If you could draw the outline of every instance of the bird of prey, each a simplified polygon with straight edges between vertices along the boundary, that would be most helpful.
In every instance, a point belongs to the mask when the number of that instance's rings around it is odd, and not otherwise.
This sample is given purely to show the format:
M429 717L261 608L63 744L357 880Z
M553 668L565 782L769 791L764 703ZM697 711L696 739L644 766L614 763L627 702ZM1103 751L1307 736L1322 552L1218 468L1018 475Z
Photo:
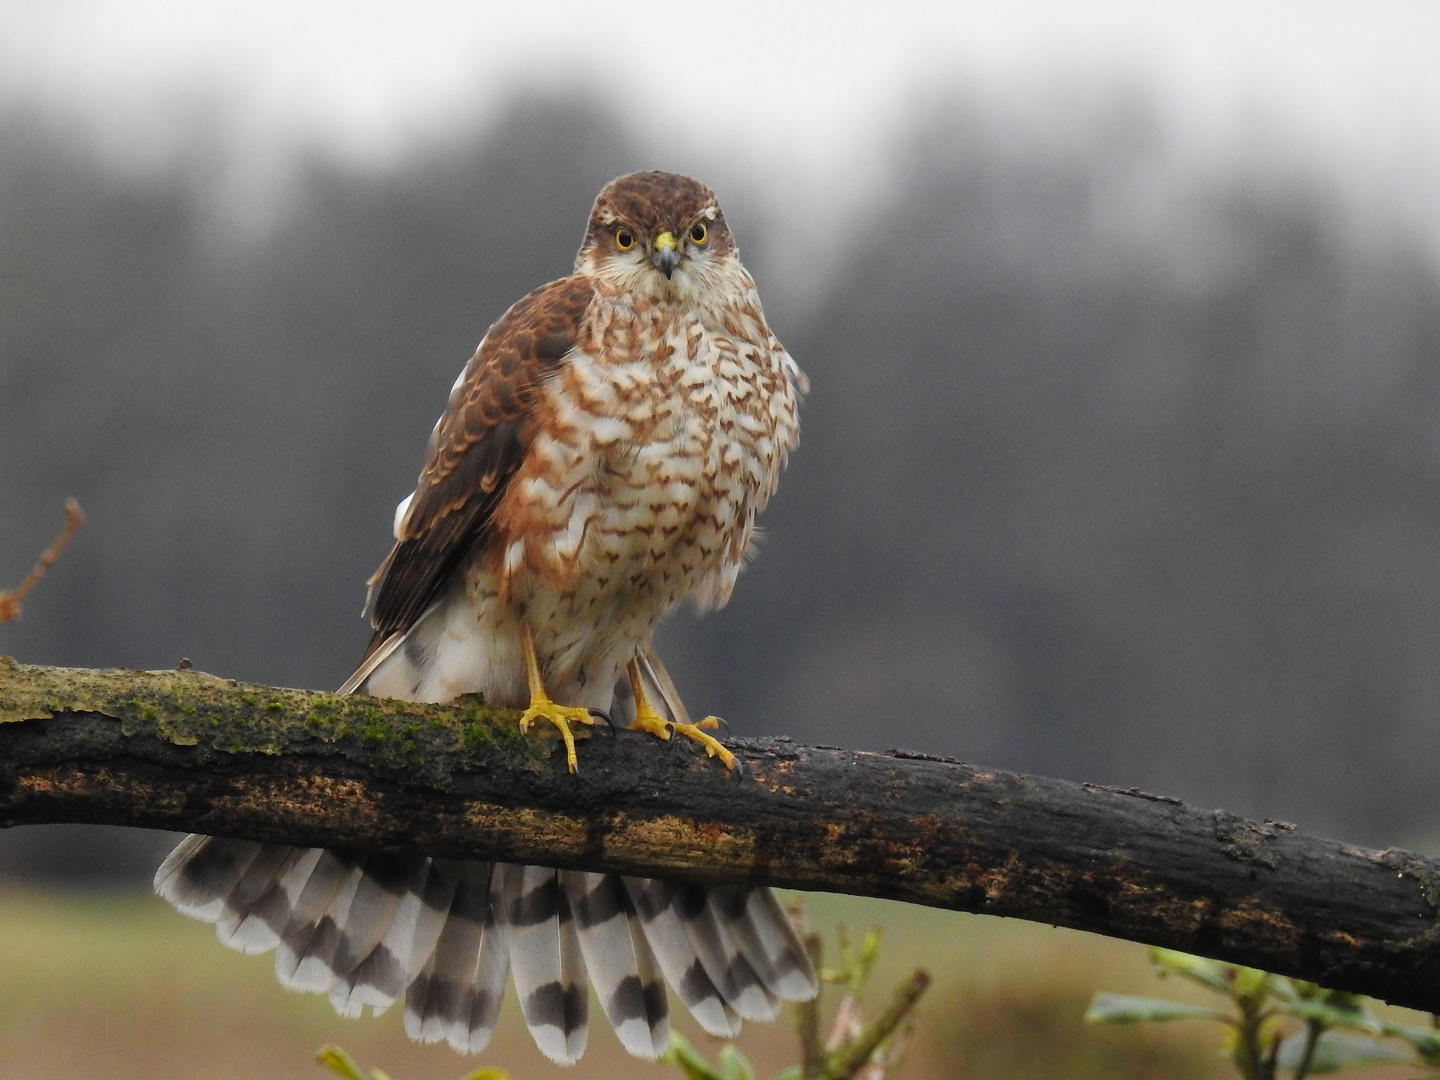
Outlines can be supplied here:
M797 406L807 379L772 332L713 191L687 176L644 171L615 179L596 198L572 274L522 297L491 327L457 380L431 438L416 490L396 508L394 547L371 580L367 607L375 632L364 662L341 691L436 703L478 691L492 704L525 710L519 724L548 723L560 731L570 772L578 768L571 725L593 723L592 710L609 710L622 677L635 697L634 727L666 739L679 732L731 769L735 759L713 735L714 717L692 723L650 641L657 621L689 598L702 610L725 604L798 431ZM626 1050L653 1059L669 1044L666 980L707 1032L733 1037L744 1019L772 1019L781 1000L807 1000L819 986L804 949L770 891L391 853L338 851L190 836L156 872L156 890L182 913L216 924L221 942L249 954L277 949L277 976L290 988L327 993L342 1015L384 1010L403 994L408 1035L473 1053L487 1045L509 973L534 1042L552 1061L574 1063L586 1047L589 983Z

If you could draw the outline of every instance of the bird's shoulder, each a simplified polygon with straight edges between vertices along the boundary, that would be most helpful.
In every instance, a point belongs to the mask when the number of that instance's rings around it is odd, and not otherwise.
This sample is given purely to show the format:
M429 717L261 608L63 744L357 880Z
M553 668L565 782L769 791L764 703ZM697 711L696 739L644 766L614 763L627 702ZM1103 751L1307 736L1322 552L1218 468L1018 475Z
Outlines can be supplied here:
M477 443L486 439L500 426L521 421L533 406L536 386L559 367L582 336L584 319L595 296L595 285L587 275L577 274L544 285L516 301L487 331L475 353L453 388L447 408L432 437L420 483L450 474Z

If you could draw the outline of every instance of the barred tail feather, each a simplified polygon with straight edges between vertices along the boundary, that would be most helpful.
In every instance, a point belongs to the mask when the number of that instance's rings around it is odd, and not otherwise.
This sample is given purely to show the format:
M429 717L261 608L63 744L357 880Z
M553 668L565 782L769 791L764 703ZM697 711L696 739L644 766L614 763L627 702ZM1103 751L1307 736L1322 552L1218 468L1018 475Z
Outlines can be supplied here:
M640 925L640 921L622 879L614 874L560 871L560 883L569 899L589 980L622 1045L634 1056L652 1060L664 1052L669 1044L668 1005L663 977Z
M529 1031L542 1053L559 1064L574 1064L583 1052L588 1038L588 998L586 976L569 897L561 886L557 869L498 863L503 901L502 911L516 991Z
M286 886L291 886L298 867L301 881L318 856L320 851L277 845L265 845L225 901L224 910L215 923L217 936L222 943L235 950L252 955L266 952L277 945L290 909L290 897Z
M225 902L265 845L256 842L227 840L190 834L173 850L157 871L154 881L155 890L179 912L197 920L213 923L223 916Z
M437 868L454 878L452 899L434 950L405 994L405 1025L408 1036L422 1043L445 1041L459 1053L477 1053L488 1044L497 1021L509 970L509 953L499 915L501 899L490 862L459 862L435 859Z
M795 1002L812 1000L819 993L819 981L806 949L772 890L764 887L737 889L746 896L742 921L744 939L753 941L768 965L767 986L779 999Z
M723 1038L732 1038L739 1034L742 1024L738 1015L707 971L675 906L678 884L666 881L625 877L623 881L640 918L642 930L666 979L699 1024L707 1033Z
M707 887L691 884L681 884L676 887L674 906L704 967L731 1007L744 1019L766 1021L773 1019L778 1011L778 1000L770 992L762 977L733 940L724 920L719 918L714 901L718 894Z
M449 905L454 886L453 880L437 873L429 858L412 856L397 866L383 897L372 897L363 907L372 923L364 934L357 924L352 903L352 915L345 934L355 955L365 954L347 975L336 965L337 982L330 992L331 1003L341 1016L360 1016L368 1005L376 1015L385 1010L404 992L414 973L429 955L440 932L444 909ZM378 941L365 953L365 947L378 929L383 931ZM380 881L367 866L365 885ZM424 953L417 965L415 953Z
M326 851L302 893L301 901L284 932L276 956L276 974L282 984L292 990L321 993L328 992L334 984L336 958L342 947L341 936L363 876L360 856Z

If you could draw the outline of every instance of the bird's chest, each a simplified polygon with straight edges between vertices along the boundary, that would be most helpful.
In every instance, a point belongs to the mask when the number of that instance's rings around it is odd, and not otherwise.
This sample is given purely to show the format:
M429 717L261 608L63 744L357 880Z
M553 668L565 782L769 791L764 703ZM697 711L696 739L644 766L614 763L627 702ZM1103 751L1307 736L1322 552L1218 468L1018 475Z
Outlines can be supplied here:
M753 530L754 516L774 485L780 462L783 412L774 399L789 388L768 345L713 331L696 322L674 322L612 333L598 348L578 356L548 388L551 422L536 441L537 474L521 480L548 509L530 532L526 561L539 560L554 581L564 582L576 601L594 605L619 596L662 613L740 560Z

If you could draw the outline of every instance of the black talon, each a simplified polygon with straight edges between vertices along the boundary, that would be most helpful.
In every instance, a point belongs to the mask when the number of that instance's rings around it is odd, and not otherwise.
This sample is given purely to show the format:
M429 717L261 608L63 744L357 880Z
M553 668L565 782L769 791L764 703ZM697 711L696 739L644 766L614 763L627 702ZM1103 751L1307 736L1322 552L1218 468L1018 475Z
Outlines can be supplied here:
M730 726L726 720L723 717L715 716L711 718L717 721L719 725L723 726L727 737L731 736L732 734Z
M596 708L590 708L586 710L591 716L603 720L608 726L613 737L617 729L617 726L609 714L604 710Z

